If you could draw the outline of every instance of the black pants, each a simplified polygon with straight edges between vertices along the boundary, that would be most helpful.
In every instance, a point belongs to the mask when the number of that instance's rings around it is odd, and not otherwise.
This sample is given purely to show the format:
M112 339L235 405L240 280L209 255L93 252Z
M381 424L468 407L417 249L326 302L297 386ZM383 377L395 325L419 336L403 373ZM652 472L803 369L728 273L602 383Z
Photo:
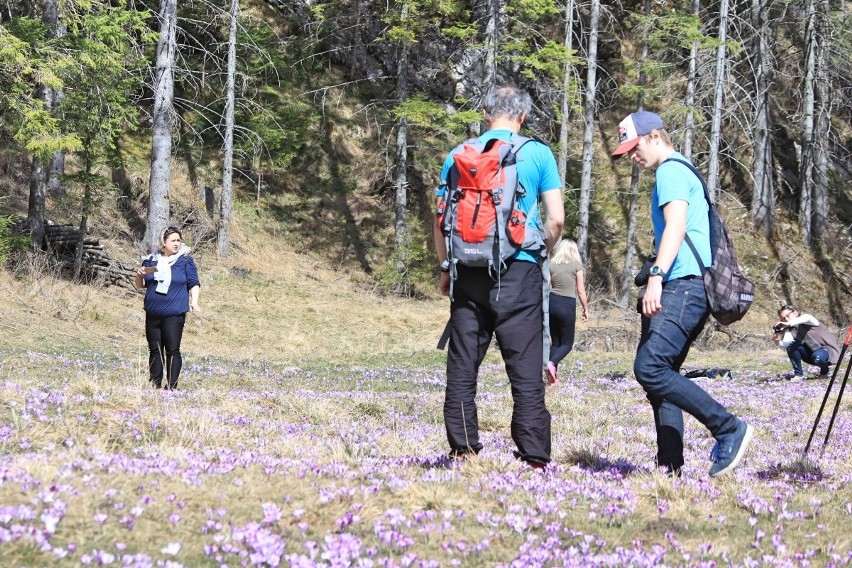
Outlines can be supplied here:
M576 298L554 294L549 295L549 314L551 345L549 355L549 361L558 366L561 360L569 354L573 348L575 337L576 311Z
M176 388L182 365L182 357L180 351L180 346L185 320L185 314L174 316L162 317L146 313L146 337L149 348L149 359L150 381L157 388L162 388L162 383L165 363L168 389Z
M543 279L540 267L536 263L516 261L511 263L499 283L489 276L487 269L459 267L458 279L454 284L454 299L451 305L451 334L447 363L447 383L444 410L445 425L452 454L477 453L482 449L478 434L476 399L478 371L495 332L509 379L514 403L511 424L511 435L518 449L515 456L530 461L548 464L551 453L551 416L545 405L545 388L542 379L543 337L542 283Z

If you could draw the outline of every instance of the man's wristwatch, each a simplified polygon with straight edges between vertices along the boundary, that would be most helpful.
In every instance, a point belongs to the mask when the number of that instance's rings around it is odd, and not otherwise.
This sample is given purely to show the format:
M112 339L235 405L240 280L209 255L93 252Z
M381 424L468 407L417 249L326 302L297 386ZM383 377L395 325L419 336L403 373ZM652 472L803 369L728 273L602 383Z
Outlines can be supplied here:
M450 269L450 265L448 260L445 260L441 263L440 268L441 272L446 272L448 273Z
M649 276L659 276L665 279L667 275L667 273L658 266L654 265L655 266L652 266L649 272Z

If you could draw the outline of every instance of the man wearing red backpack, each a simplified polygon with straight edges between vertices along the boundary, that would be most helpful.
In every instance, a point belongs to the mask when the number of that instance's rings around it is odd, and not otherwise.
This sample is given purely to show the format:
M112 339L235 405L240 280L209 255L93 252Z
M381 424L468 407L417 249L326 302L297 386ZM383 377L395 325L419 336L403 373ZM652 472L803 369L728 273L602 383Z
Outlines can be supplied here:
M444 415L451 457L457 458L478 453L483 447L479 437L476 397L478 370L495 333L511 385L514 405L511 426L511 435L517 447L515 456L536 468L544 467L551 459L551 416L545 405L545 388L542 379L543 347L543 277L541 265L546 250L551 251L563 229L564 209L556 160L547 145L518 136L533 103L528 94L512 86L499 86L488 93L483 102L483 111L488 130L476 140L468 141L467 148L461 145L448 155L443 167L439 190L439 218L435 225L435 241L440 268L440 292L451 297L450 333ZM518 191L502 187L485 193L458 187L459 175L455 153L485 151L501 141L512 147L504 149L511 159L504 162L507 180L516 180ZM475 205L465 214L475 219L490 207L492 219L501 202L510 218L496 223L501 230L493 242L470 246L454 239L451 223L442 221L446 202L456 203L477 195ZM471 255L478 247L487 252L509 249L509 256L489 259L486 265L478 265ZM500 225L520 224L523 243L514 248ZM479 172L476 167L469 167L462 177L472 181ZM545 220L540 219L539 202L544 206Z
M709 207L702 182L693 171L683 155L675 151L660 116L652 112L640 111L627 116L619 125L619 145L613 153L613 159L627 154L633 162L642 167L655 170L656 179L651 198L651 214L657 248L656 263L651 269L641 302L642 322L640 339L634 364L634 375L645 391L653 409L658 444L657 465L674 475L679 475L684 464L683 447L683 411L688 412L708 428L716 441L711 458L710 476L715 477L731 472L740 462L752 437L753 428L729 412L698 385L679 372L691 346L708 319L709 309L702 274L711 263ZM686 245L691 241L695 252ZM697 264L699 256L705 267Z

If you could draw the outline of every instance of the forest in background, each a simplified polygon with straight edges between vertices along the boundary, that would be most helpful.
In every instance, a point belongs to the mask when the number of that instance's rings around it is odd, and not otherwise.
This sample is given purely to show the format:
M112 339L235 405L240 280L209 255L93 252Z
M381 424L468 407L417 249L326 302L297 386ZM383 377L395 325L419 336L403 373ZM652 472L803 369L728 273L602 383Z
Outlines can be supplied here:
M526 127L555 150L565 182L566 232L579 241L589 267L591 287L621 307L629 306L633 271L652 244L645 212L651 176L609 159L620 117L640 107L661 112L678 147L699 166L736 235L740 259L763 297L796 302L796 282L821 286L833 320L840 324L852 302L848 226L852 219L847 183L852 165L852 71L847 48L852 30L846 2L803 1L635 2L404 0L286 0L282 2L107 2L46 0L42 3L11 1L0 11L0 198L7 213L23 213L34 247L43 248L45 219L61 214L85 233L116 228L103 214L107 202L125 218L119 234L129 243L147 249L168 222L193 226L196 242L228 257L233 219L256 214L298 248L364 272L396 293L417 295L432 282L437 270L431 250L432 195L443 155L462 138L480 132L480 99L494 83L514 82L533 94L534 112ZM6 219L0 240L5 248L16 245Z

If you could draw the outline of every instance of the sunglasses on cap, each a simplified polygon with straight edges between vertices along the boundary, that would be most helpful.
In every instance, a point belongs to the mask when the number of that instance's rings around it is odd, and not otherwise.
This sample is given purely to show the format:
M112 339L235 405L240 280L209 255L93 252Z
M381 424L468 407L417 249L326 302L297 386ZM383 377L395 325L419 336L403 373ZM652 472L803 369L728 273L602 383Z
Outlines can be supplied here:
M781 307L780 307L777 313L781 316L786 312L798 312L798 310L793 306L789 305L785 305Z
M176 233L180 235L181 234L180 230L177 227L171 226L164 231L163 235L163 239L164 239L171 235Z

